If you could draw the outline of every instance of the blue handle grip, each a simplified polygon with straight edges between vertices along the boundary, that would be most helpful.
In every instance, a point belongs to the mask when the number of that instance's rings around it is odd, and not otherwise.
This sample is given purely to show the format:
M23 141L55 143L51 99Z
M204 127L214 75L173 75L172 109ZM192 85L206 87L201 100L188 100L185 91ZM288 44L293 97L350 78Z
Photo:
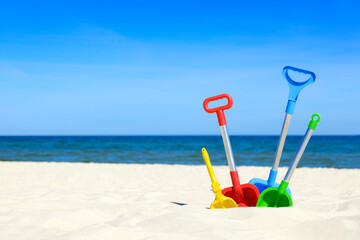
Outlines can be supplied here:
M302 89L306 86L314 82L316 77L314 73L310 71L305 70L289 66L285 66L287 67L284 67L282 72L287 81L289 86L289 90L288 103L286 109L286 113L291 114L293 114L294 109L297 98ZM310 75L310 77L305 81L301 82L297 82L290 78L288 74L288 70L290 70Z

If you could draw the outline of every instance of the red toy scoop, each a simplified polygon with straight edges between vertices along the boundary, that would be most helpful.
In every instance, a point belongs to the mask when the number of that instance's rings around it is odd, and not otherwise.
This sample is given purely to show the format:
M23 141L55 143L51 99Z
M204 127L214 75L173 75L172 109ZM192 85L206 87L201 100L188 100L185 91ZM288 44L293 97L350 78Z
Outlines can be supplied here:
M222 190L222 194L235 200L239 207L255 207L257 203L259 195L259 192L257 188L252 184L246 183L248 184L240 184L239 180L236 181L232 180L233 186L234 187L229 187ZM236 175L238 176L237 170L232 172L230 172L231 176Z
M255 207L259 196L259 192L255 185L249 184L240 184L238 172L237 172L233 155L229 137L227 130L226 119L225 120L224 110L232 108L233 102L231 96L227 94L222 94L217 96L216 96L205 99L203 106L206 112L211 113L216 112L218 119L219 124L221 131L226 154L228 163L230 168L230 173L233 187L229 187L222 190L222 192L225 196L230 197L235 200L239 207L248 207L253 206ZM212 109L208 108L208 103L212 101L223 99L224 98L228 99L228 103L224 106L217 107Z

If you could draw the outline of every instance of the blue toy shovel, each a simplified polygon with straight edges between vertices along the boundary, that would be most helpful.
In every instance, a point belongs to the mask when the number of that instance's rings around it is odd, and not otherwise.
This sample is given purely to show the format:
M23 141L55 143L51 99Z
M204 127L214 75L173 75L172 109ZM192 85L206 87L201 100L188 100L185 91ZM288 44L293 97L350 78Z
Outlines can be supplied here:
M298 95L304 87L314 82L315 80L315 74L312 72L288 66L284 67L282 72L288 83L289 87L289 93L287 105L285 118L282 129L273 165L269 175L268 180L261 179L255 178L249 181L249 182L257 187L260 193L267 188L272 187L279 187L279 184L275 182L278 172L278 168L280 161L290 122L292 114L293 114ZM297 72L306 74L311 76L305 81L301 82L297 82L290 78L288 74L288 70L296 71ZM291 196L291 192L289 188L286 188L286 190Z

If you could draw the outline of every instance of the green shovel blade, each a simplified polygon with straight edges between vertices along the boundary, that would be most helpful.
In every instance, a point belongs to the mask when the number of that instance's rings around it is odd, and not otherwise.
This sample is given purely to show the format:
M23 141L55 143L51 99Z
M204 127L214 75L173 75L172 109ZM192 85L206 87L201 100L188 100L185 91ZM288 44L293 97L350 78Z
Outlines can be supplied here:
M288 207L293 206L293 202L291 197L286 191L286 189L289 183L283 180L280 185L279 187L271 187L266 189L260 194L256 207Z

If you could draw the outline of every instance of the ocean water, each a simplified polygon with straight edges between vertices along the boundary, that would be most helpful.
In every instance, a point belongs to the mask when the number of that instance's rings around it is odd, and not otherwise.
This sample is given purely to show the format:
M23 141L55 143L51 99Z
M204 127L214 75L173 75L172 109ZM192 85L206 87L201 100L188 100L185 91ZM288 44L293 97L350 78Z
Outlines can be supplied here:
M135 163L152 164L156 163L165 164L178 164L193 165L204 164L201 153L201 148L205 147L209 153L213 165L227 165L226 157L221 136L217 136L40 136L23 136L0 137L0 161L28 161L41 162L46 161L57 162ZM310 141L298 167L350 168L360 168L360 136L313 136ZM237 166L272 166L279 136L230 136L235 159ZM285 145L280 166L289 166L292 158L296 152L303 136L288 136Z

